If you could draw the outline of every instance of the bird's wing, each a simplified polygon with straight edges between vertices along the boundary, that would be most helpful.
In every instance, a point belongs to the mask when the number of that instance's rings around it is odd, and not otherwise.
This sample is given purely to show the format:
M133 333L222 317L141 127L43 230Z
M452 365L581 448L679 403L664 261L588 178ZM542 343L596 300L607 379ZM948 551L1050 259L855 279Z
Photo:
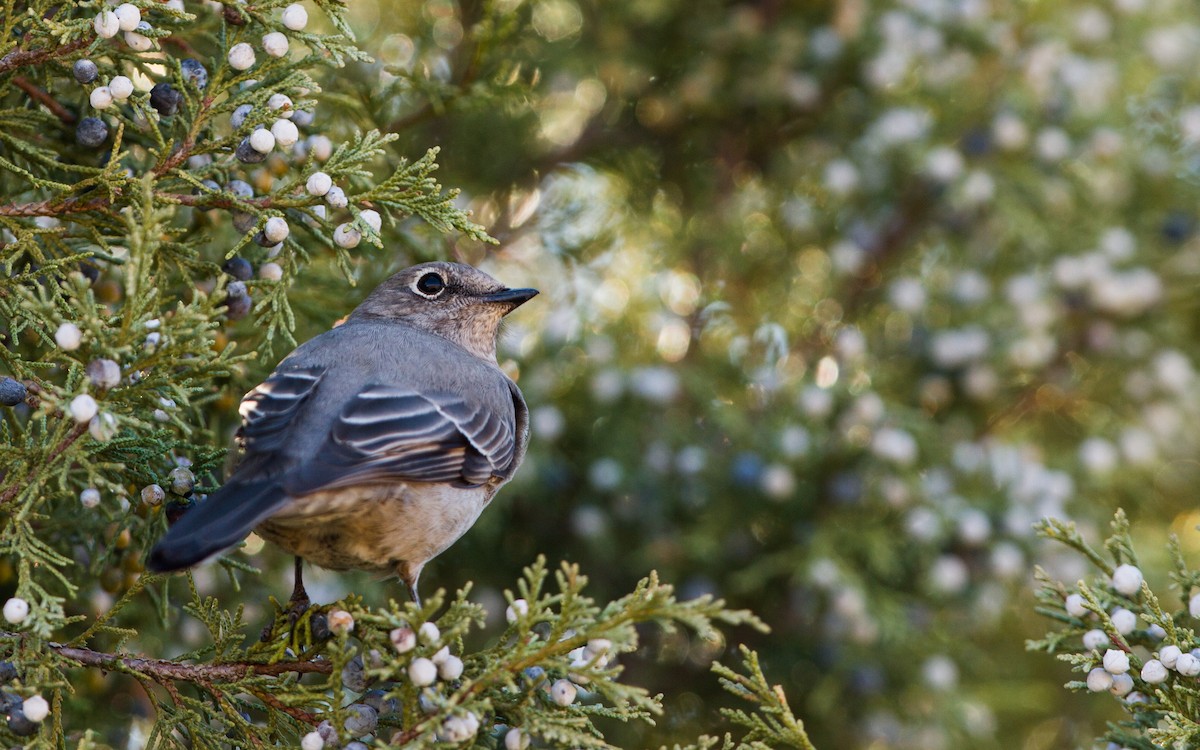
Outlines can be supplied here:
M390 481L438 482L474 486L506 475L516 452L515 420L510 401L507 410L498 411L476 400L445 392L419 393L403 388L375 385L367 387L347 404L335 422L322 449L284 481L285 490L293 496L357 484Z
M249 392L243 399L239 408L243 421L239 436L242 446L248 454L263 453L273 453L283 447L286 441L287 428L301 406L314 391L324 375L324 367L311 367L274 372L269 378Z

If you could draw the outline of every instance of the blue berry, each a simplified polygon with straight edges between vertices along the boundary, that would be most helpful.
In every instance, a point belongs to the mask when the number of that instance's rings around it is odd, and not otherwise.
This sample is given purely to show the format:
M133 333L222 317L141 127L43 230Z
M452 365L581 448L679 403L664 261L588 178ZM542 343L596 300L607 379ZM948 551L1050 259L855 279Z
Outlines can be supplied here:
M225 304L227 309L226 315L229 320L234 321L242 319L250 312L253 302L243 281L233 281L226 288L227 296ZM313 634L316 639L316 620L314 616L313 621ZM327 634L328 632L327 622L323 626Z
M159 83L152 88L150 94L150 105L163 117L174 115L183 101L183 96L170 83Z
M295 110L291 119L293 123L299 127L306 127L312 124L315 116L314 112L311 110Z
M5 377L0 382L0 404L11 407L20 404L25 400L27 393L26 387L20 382L10 377Z
M349 705L348 709L349 715L344 724L345 729L353 736L360 736L373 733L378 726L378 715L374 708L361 703Z
M235 256L226 261L222 266L222 270L229 275L238 280L243 282L249 280L253 274L253 269L249 261L239 256Z
M266 154L258 151L251 146L249 137L243 139L236 149L235 154L236 158L243 163L250 164L260 163L265 160Z
M7 724L9 731L18 736L29 736L35 734L38 730L38 724L26 717L19 705L8 712Z
M95 63L88 59L79 59L73 65L72 72L75 79L82 84L86 84L94 82L98 76L98 69Z
M108 127L103 120L95 117L86 117L81 120L77 126L76 133L76 139L79 144L86 147L93 148L102 145L108 138Z
M197 60L192 58L187 58L182 60L180 66L183 79L188 83L197 89L201 90L207 87L208 79L208 72L204 65Z

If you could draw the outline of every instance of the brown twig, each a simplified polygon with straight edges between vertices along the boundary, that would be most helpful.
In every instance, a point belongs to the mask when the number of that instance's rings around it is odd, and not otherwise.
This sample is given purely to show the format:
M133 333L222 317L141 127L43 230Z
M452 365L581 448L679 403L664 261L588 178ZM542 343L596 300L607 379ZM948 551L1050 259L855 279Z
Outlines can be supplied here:
M18 74L11 79L15 85L24 91L33 99L40 103L63 122L67 124L73 124L78 120L76 116L46 92Z
M265 704L291 716L299 721L314 726L318 725L322 720L315 715L302 709L284 704L269 693L251 689L247 690Z
M12 52L0 59L0 75L12 69L28 65L34 65L58 57L69 54L87 45L92 40L84 37L64 45L48 49L21 50Z
M63 200L52 199L27 203L0 205L0 216L23 217L54 216L106 209L113 201L107 196L98 196L91 198L76 197ZM257 198L244 198L234 199L211 193L199 194L156 192L156 197L182 205L233 210L249 206L261 209L269 209L281 204L269 196ZM284 202L285 207L292 207L293 202ZM113 195L120 196L120 191L116 190ZM302 205L303 200L295 205Z
M332 663L313 661L269 663L239 662L220 664L186 664L169 660L151 659L96 651L89 649L52 643L48 646L58 654L81 665L111 669L122 669L148 676L160 683L167 681L179 681L214 684L236 682L251 676L276 676L288 673L312 673L329 674L332 669Z

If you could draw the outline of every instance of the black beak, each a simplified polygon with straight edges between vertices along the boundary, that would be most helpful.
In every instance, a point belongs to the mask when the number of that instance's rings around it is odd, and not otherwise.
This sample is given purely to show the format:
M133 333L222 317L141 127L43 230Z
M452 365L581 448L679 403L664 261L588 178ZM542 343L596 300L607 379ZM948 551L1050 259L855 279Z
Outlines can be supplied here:
M521 288L519 289L507 289L483 295L482 299L488 302L507 306L509 312L539 294L538 290L530 288Z

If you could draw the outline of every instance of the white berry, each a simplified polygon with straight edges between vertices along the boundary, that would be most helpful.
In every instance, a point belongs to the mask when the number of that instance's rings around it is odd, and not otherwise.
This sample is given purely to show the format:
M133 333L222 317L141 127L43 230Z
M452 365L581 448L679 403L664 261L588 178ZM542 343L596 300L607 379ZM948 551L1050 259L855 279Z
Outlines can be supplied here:
M436 681L438 672L437 666L430 660L422 657L413 660L408 669L408 675L413 684L419 687L424 687L432 684Z
M1104 655L1103 660L1103 664L1105 669L1112 674L1122 674L1128 671L1130 667L1129 657L1127 653L1121 650L1115 649L1108 649Z
M1141 673L1141 679L1146 682L1152 684L1159 684L1166 681L1169 675L1167 667L1160 661L1156 659L1151 659L1144 664Z
M569 706L574 702L577 694L577 688L569 681L565 679L559 679L551 686L550 693L552 699L558 706Z
M1189 601L1189 612L1193 618L1200 618L1200 592L1192 596Z
M333 208L345 208L348 204L348 199L343 189L334 184L325 194L326 202Z
M1119 593L1132 597L1140 592L1144 576L1138 567L1128 564L1122 564L1115 569L1111 577L1112 587Z
M99 110L108 108L113 102L113 96L110 90L107 86L99 86L92 90L89 95L89 102L92 107Z
M247 43L242 42L235 45L228 52L228 61L231 67L237 70L246 70L250 68L254 65L256 60L253 48Z
M3 608L3 614L6 621L12 624L18 624L24 621L27 617L30 611L30 607L27 601L20 598L15 597L7 600Z
M91 436L96 440L100 442L106 442L112 439L115 435L117 431L117 420L115 416L109 413L103 412L95 415L89 422L88 431Z
M392 630L389 635L391 641L397 652L402 654L412 650L416 645L417 640L416 635L412 629L407 627L400 627Z
M1103 692L1109 690L1113 685L1112 675L1102 668L1098 667L1091 670L1087 675L1086 682L1088 689L1093 692Z
M277 93L270 96L267 103L269 108L273 110L278 110L281 117L290 119L294 114L294 109L292 100L286 94Z
M1170 669L1176 668L1177 660L1183 652L1179 647L1173 645L1169 645L1162 648L1159 653L1159 659L1163 665Z
M91 509L97 507L102 499L99 490L89 487L81 491L79 498L82 505L86 508Z
M530 743L530 739L528 735L519 728L512 728L506 733L504 738L505 750L526 750Z
M132 81L128 77L119 75L113 77L108 84L108 89L114 99L119 100L123 100L127 99L132 95L134 88Z
M149 51L154 45L151 38L138 31L125 31L124 36L126 44L132 49L139 52ZM148 24L143 23L138 27L148 29Z
M1178 656L1175 664L1175 668L1181 675L1188 676L1195 676L1200 674L1200 660L1190 653L1183 653Z
M442 680L450 681L458 679L463 673L464 669L464 665L462 661L459 657L451 655L445 658L438 666L439 675Z
M131 3L123 3L115 8L113 12L119 21L119 28L123 31L133 31L137 29L138 25L141 21L141 13L139 8Z
M84 423L88 422L95 416L98 411L98 405L94 398L86 394L82 394L73 398L69 405L69 411L73 419L79 423Z
M314 135L309 138L309 146L314 157L318 160L323 162L329 159L333 151L333 146L332 142L328 137L321 135Z
M260 153L268 153L275 147L275 137L269 129L261 128L254 131L249 137L250 146L256 151Z
M1109 689L1111 693L1117 696L1125 696L1133 690L1134 684L1132 677L1123 673L1112 676L1113 683Z
M426 622L419 627L418 634L421 641L427 645L431 645L437 642L440 638L440 631L437 625L432 622Z
M259 278L275 281L282 279L283 273L283 269L279 264L272 262L262 264L258 271Z
M514 623L519 619L525 616L529 611L528 602L524 599L515 599L512 603L506 610L506 620L510 623Z
M283 25L290 30L297 31L303 30L306 26L308 21L308 14L304 7L299 4L292 4L283 10L282 19Z
M1086 607L1084 598L1079 594L1070 594L1065 598L1064 607L1067 613L1074 617L1083 617L1087 615L1088 611Z
M327 617L327 623L330 631L336 634L345 634L351 632L355 626L355 622L353 617L350 613L343 610L332 610Z
M73 351L79 348L82 338L82 333L78 327L72 323L64 323L59 326L55 333L55 338L56 342L60 348L66 351Z
M348 249L356 247L360 242L362 237L360 232L349 224L344 223L336 227L333 234L333 239L338 246Z
M49 705L45 698L39 695L36 695L24 700L22 704L22 711L27 718L35 723L39 723L45 719L49 713Z
M280 217L271 217L265 223L263 230L264 235L266 239L273 243L283 242L289 235L290 231L289 226L286 220Z
M300 744L302 750L324 750L325 742L321 735L315 730L304 735Z
M315 172L310 176L306 182L306 189L309 194L315 196L323 196L327 194L333 185L331 176L323 172Z
M1084 633L1082 640L1083 645L1085 649L1092 650L1107 646L1110 642L1108 636L1103 630L1097 629L1093 629Z
M1117 608L1110 615L1114 628L1122 635L1127 635L1135 629L1137 624L1137 615L1128 609L1122 608Z
M97 14L93 23L93 27L98 36L106 39L114 37L120 30L120 21L114 12L105 10Z
M276 142L280 147L289 148L295 144L299 139L299 133L296 125L287 119L278 119L271 127L270 131L274 137Z
M263 36L262 42L264 50L270 55L274 57L283 57L288 53L289 47L289 43L287 38L282 32L271 32Z
M365 224L373 229L377 233L379 233L381 229L382 223L380 214L376 211L371 209L366 209L360 212L360 217Z

